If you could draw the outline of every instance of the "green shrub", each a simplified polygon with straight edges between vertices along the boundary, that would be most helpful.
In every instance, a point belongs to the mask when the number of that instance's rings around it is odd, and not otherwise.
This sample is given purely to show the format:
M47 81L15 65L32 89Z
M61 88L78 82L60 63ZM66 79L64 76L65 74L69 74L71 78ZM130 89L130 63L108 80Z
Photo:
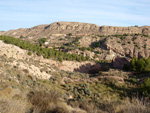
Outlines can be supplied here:
M130 62L130 69L134 71L141 72L149 72L150 70L150 58L147 59L143 58L137 59L135 56Z
M72 33L69 33L66 35L71 36L72 36Z
M63 61L62 57L59 57L59 61L62 62Z
M104 39L99 41L94 43L95 44L90 45L93 47L91 48L96 48L101 46L106 40L106 38Z
M130 40L128 43L129 44L131 44Z
M28 55L30 55L31 57L32 53L31 50L30 52L29 50Z
M134 37L133 36L132 41L134 41L138 38Z
M80 50L82 51L84 51L88 48L84 47L81 47Z
M145 44L144 46L145 50L147 48L147 44Z
M123 34L123 36L128 36L130 34L125 34L127 33Z
M19 38L21 38L21 39L25 37L21 35Z
M118 41L116 42L120 43L122 42Z
M38 40L40 46L41 46L48 40L45 38L41 38L39 39Z
M137 81L137 79L135 78L130 78L131 82L136 83Z
M148 95L146 96L150 96L149 94L150 92L150 78L147 78L143 83L141 86L143 90L143 94Z

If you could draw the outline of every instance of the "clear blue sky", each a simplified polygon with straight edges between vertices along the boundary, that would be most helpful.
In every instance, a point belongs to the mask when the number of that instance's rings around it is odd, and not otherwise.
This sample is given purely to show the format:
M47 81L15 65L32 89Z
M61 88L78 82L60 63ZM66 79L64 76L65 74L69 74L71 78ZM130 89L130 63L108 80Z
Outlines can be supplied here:
M150 0L0 0L0 30L6 30L22 28L27 28L42 24L49 24L53 22L60 21L68 21L83 22L96 24L102 26L100 25L117 26L132 26L136 25L140 26L145 25L150 25Z

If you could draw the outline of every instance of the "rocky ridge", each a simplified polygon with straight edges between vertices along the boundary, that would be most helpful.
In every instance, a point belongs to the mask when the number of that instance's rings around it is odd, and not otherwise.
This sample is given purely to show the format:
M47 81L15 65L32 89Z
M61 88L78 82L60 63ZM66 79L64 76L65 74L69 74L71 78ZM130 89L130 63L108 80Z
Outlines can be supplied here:
M107 26L100 26L93 24L86 23L74 22L54 22L54 23L47 25L42 25L36 26L31 28L23 29L12 30L4 32L0 32L0 35L4 35L13 36L17 38L19 38L21 35L28 38L39 38L43 37L47 38L51 36L53 34L61 35L62 34L66 34L70 33L80 35L85 35L94 34L105 35L126 34L136 34L134 33L141 34L150 35L150 26L145 26L139 27L135 26L129 27L125 27Z

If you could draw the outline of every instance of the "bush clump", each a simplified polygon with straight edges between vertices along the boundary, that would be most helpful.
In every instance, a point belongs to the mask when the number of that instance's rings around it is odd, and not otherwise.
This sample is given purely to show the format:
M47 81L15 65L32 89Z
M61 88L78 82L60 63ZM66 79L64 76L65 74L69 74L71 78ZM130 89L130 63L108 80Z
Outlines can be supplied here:
M150 70L150 58L147 59L143 58L137 59L135 56L130 62L130 66L131 70L138 72L149 72Z
M30 52L29 50L28 55L31 56L32 54L31 50Z
M144 95L146 95L150 97L149 95L150 91L150 78L147 78L143 83L141 86L143 90Z
M67 106L61 99L61 95L60 92L56 91L53 91L53 90L49 92L43 91L38 91L30 92L28 95L28 100L31 102L32 106L32 111L35 113L68 113Z

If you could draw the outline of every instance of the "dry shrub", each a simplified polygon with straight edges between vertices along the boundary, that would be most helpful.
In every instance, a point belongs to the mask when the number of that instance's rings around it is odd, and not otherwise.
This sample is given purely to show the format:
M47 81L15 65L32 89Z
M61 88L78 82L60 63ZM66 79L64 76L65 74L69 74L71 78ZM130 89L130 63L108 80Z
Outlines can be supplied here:
M116 101L117 102L113 101L112 101L108 99L109 100L104 100L98 103L99 108L102 112L103 113L116 113L115 110L115 106L119 103Z
M33 113L68 113L68 109L66 104L62 101L61 96L62 95L58 92L54 90L49 92L43 91L37 91L31 92L28 94L28 98L31 103L33 106Z
M25 92L21 93L20 94L20 90L11 88L12 87L8 87L0 91L0 112L3 113L26 113L27 109L30 107L28 102L27 101L26 95Z
M132 100L126 100L123 105L119 107L119 111L122 113L150 113L150 103L149 102L144 100L144 99L133 98Z
M30 73L29 72L29 71L30 70L26 69L21 70L26 74Z
M88 112L86 113L98 113L98 109L96 107L94 103L90 102L87 100L83 100L79 105L80 108L86 111Z
M3 113L25 113L28 107L28 105L27 101L23 100L15 100L8 98L10 99L2 98L0 100L0 112Z
M10 97L13 91L14 90L10 87L8 87L2 90L0 90L0 97Z
M77 109L81 111L79 112L88 113L102 113L100 109L98 108L94 102L90 102L89 100L84 100L80 101L79 102L77 101L73 101L71 102L70 100L69 104L74 108L77 110ZM74 112L76 113L76 111Z
M126 100L118 101L110 101L112 100L107 101L103 101L103 102L98 104L96 108L96 106L95 103L93 103L86 101L87 100L81 102L79 105L80 108L85 110L86 111L88 112L86 113L150 113L150 103L147 101L142 100L144 99L132 98L134 99L129 99L127 98Z

